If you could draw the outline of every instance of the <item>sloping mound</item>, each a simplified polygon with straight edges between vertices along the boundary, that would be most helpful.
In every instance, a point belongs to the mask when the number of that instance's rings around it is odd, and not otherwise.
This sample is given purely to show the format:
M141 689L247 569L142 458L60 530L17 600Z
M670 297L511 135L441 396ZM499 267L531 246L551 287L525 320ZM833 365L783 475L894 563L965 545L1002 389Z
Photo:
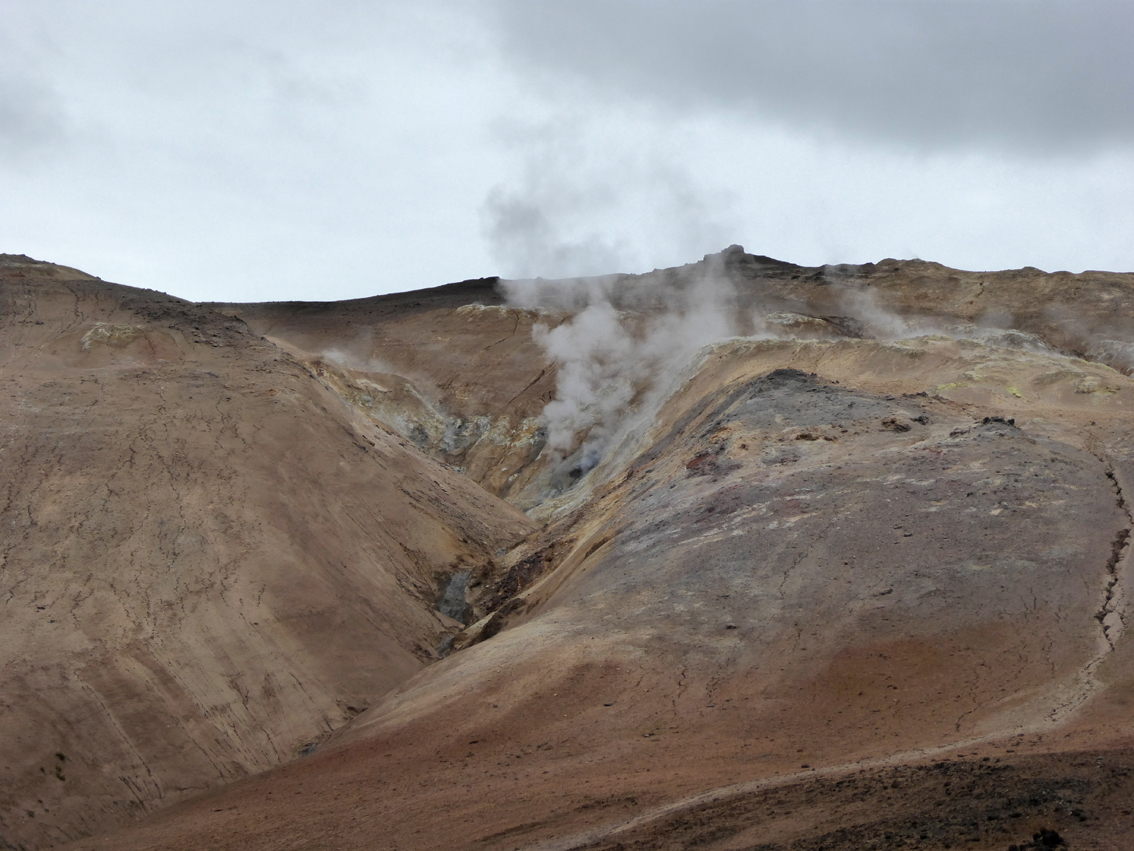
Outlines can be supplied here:
M1046 826L1072 838L1114 835L1097 811L1124 807L1134 789L1111 764L1123 750L1073 771L1045 753L1069 748L1129 746L1124 723L1108 714L1129 690L1130 645L1124 628L1131 519L1125 496L1130 466L1123 412L1134 384L1104 367L1078 362L1079 380L1106 379L1113 394L1070 393L1050 375L1072 365L1062 356L977 347L984 363L1010 371L1029 398L993 393L980 405L932 393L974 354L950 341L928 339L919 344L735 342L713 348L648 426L611 451L612 467L595 469L590 498L473 576L471 598L485 618L456 642L467 647L421 673L349 725L321 753L181 809L113 841L123 848L283 848L287 847L516 848L654 847L769 848L938 847L970 839L1007 846ZM933 791L955 783L957 800L942 804ZM798 368L818 360L829 365L827 376ZM877 392L885 380L907 395Z
M530 528L526 517L360 416L297 361L254 335L238 320L155 293L56 275L27 276L23 263L0 266L0 392L3 397L0 491L0 596L4 604L0 763L0 838L30 848L97 831L186 796L292 759L436 657L435 646L454 624L434 610L449 575L474 566Z
M21 612L7 636L21 742L43 739L34 764L14 745L4 755L18 769L1 833L27 843L57 838L42 823L100 826L130 811L113 796L127 777L148 807L226 778L288 762L166 809L135 827L74 843L74 849L518 849L630 848L803 849L1131 846L1134 799L1134 655L1128 631L1134 384L1123 372L1134 347L1132 276L964 272L917 261L805 269L732 249L681 269L567 282L476 282L334 305L200 306L100 283L20 278L11 286L5 392L16 399L5 449L8 545L3 589ZM469 481L531 509L536 525ZM461 626L434 611L444 590L444 609L471 622Z

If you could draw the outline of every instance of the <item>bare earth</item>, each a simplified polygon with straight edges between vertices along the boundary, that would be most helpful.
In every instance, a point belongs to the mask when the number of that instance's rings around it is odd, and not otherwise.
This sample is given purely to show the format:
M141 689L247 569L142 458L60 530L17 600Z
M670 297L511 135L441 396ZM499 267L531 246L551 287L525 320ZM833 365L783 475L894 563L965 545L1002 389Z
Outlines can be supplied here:
M0 263L0 495L3 679L0 700L0 848L231 849L997 849L1043 847L1126 849L1134 845L1134 638L1127 635L1134 499L1133 275L961 272L918 260L810 270L731 250L680 269L612 280L613 303L631 326L665 310L635 297L713 274L730 282L736 314L773 317L779 331L723 337L635 398L638 409L589 472L550 450L540 413L558 391L557 367L532 330L572 322L572 310L510 305L494 280L334 304L195 305L7 254ZM442 606L451 577L468 573L468 591Z

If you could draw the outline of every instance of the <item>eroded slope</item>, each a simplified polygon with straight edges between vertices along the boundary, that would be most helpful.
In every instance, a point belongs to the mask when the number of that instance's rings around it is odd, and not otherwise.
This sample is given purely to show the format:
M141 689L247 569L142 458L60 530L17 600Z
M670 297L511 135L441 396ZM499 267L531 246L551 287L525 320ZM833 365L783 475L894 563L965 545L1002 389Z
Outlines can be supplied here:
M864 340L727 342L708 349L648 422L626 432L602 463L548 509L549 524L472 578L470 597L482 619L454 643L461 649L407 681L311 757L175 811L113 842L125 848L451 847L567 849L630 840L651 848L683 826L713 820L712 799L734 801L725 824L686 834L705 848L853 847L866 840L935 849L975 835L991 842L1024 840L1042 823L1071 835L1123 836L1097 809L1085 823L1062 800L1099 801L1099 773L1079 793L1052 792L1060 761L1020 762L1019 772L973 782L953 822L937 816L932 796L873 795L867 808L854 807L877 784L922 782L922 775L885 774L889 766L950 760L958 777L981 777L981 760L1103 746L1119 759L1128 742L1126 703L1134 679L1125 625L1131 520L1127 498L1130 380L1110 368L1048 352L937 336L895 343ZM966 830L982 796L999 795L1009 802L1034 787L1019 806L979 812L1022 819L1016 831ZM750 796L774 786L792 811L823 801L844 820L784 819ZM936 820L933 830L894 832L901 821ZM1107 798L1112 816L1131 796L1120 789Z
M225 305L223 310L240 315L256 331L288 348L364 415L402 435L421 450L457 468L493 494L505 497L519 492L528 481L546 441L538 416L554 392L555 368L532 338L532 326L541 319L541 312L506 306L493 278L409 293L332 303Z
M441 588L451 573L473 566L532 527L527 518L347 406L300 362L248 331L240 320L166 296L118 286L58 267L5 256L0 266L0 396L4 399L0 440L0 581L3 696L0 702L0 842L31 849L107 828L191 794L292 759L435 658L435 645L454 624L434 611Z
M665 391L672 371L681 368L700 347L736 336L794 340L898 339L934 334L983 349L1053 350L1126 370L1134 366L1134 331L1127 319L1134 311L1134 275L1091 272L1076 275L1030 268L999 272L969 272L919 260L802 268L733 247L693 264L649 273L561 281L481 279L416 292L334 303L285 303L222 306L311 366L333 390L369 417L527 511L566 491L604 453L623 416L634 410L652 416L652 394ZM953 391L989 381L979 356L947 382ZM1014 377L1000 387L1011 394ZM569 417L547 416L558 408ZM621 408L610 398L625 395ZM1093 391L1107 392L1106 380Z

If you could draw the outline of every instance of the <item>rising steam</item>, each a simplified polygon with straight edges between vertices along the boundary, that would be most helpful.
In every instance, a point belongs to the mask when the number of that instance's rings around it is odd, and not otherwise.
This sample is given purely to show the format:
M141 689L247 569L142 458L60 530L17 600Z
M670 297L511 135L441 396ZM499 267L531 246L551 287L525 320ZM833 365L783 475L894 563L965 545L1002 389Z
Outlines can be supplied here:
M745 329L737 311L734 285L723 273L720 256L714 255L668 278L617 276L549 282L541 279L503 282L509 301L516 306L546 310L565 318L559 324L539 323L533 329L533 337L559 369L556 395L543 412L550 448L561 458L570 458L576 473L585 473L598 463L630 413L641 406L666 377L680 369L704 346L743 333L752 333L751 321Z
M853 267L843 266L809 270L794 266L800 273L819 274L825 306L823 314L790 312L803 306L761 288L759 272L742 272L743 267L771 260L746 256L739 245L694 264L638 276L623 275L550 281L539 279L501 282L512 306L545 311L547 319L533 327L533 337L559 369L555 396L542 413L550 450L556 455L558 469L575 478L596 466L608 451L653 416L696 355L707 346L734 337L765 339L837 339L849 335L894 342L930 334L973 340L983 345L1051 352L1041 335L1020 328L1010 315L987 312L976 322L904 317L882 303L885 293L858 278ZM1122 328L1076 334L1089 343L1087 355L1124 369L1134 362L1134 344ZM1074 332L1072 319L1052 316L1053 324Z

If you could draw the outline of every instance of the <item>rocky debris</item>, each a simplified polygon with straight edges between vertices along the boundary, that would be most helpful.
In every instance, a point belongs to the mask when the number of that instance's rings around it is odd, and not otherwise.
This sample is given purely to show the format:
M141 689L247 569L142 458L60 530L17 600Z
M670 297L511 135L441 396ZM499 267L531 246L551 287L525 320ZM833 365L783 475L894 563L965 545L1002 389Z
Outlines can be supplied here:
M1033 833L1031 842L1010 845L1008 851L1027 851L1027 849L1049 849L1054 848L1067 847L1067 843L1063 839L1058 832L1047 828L1042 828L1038 831Z
M1085 800L1098 801L1114 794L1068 771L1061 776L1040 760L998 761L954 760L913 767L851 772L831 777L770 784L768 789L740 794L721 794L715 801L696 804L584 846L605 851L655 848L742 847L771 851L840 851L961 848L965 847L1023 849L1074 848L1057 829L1050 827L1052 818L1073 826L1063 830L1090 837L1097 820L1082 809ZM1123 775L1115 779L1122 791L1114 798L1129 794L1130 781ZM848 821L853 823L831 829L832 825ZM1032 839L1014 840L1021 833Z
M910 423L896 417L888 417L882 420L882 428L901 433L910 431L912 427Z

